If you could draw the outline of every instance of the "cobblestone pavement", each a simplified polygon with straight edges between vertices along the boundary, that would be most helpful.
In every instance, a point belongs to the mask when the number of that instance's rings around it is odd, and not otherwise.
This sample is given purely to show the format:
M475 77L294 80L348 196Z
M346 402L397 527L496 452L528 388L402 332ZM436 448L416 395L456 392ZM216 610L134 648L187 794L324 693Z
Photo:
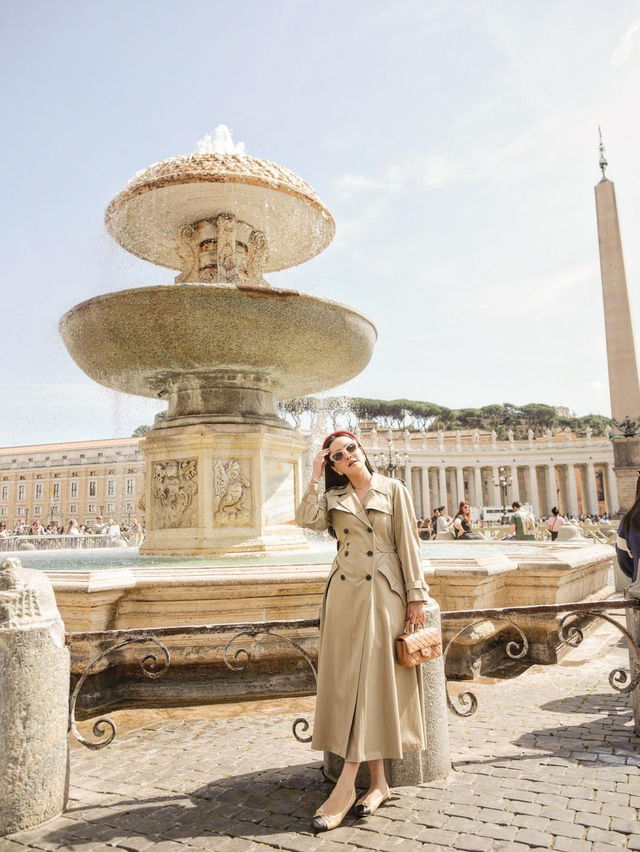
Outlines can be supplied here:
M175 719L177 713L123 734L108 748L97 753L78 748L72 749L71 800L66 815L37 828L0 840L1 852L24 852L25 847L47 850L221 850L324 850L368 849L385 850L509 850L550 849L563 851L640 849L640 738L634 736L630 700L610 690L608 671L629 661L616 629L604 625L558 666L534 667L516 679L477 685L478 711L471 719L449 718L454 770L446 781L396 789L394 799L369 819L348 818L338 830L315 836L308 828L310 816L328 794L316 754L294 740L290 731L293 714L286 701L241 706L242 712L227 717Z

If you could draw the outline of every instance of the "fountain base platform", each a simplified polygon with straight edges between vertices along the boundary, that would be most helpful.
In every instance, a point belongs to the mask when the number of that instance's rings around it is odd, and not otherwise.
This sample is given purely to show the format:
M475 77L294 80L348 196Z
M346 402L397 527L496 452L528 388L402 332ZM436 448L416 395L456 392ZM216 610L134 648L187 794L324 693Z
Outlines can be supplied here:
M292 521L292 506L297 505L302 495L300 461L306 446L289 428L245 423L241 424L203 424L187 426L169 426L151 430L141 442L146 461L146 493L147 537L140 553L176 555L262 552L271 551L304 551L308 545L300 529Z

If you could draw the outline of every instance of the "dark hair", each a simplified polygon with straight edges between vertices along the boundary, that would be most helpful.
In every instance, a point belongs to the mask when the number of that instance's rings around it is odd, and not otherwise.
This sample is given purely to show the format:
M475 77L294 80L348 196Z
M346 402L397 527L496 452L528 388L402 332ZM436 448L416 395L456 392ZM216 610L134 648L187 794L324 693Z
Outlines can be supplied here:
M338 474L335 470L332 462L327 458L327 463L324 470L325 482L325 490L327 491L332 488L344 486L348 484L349 480L347 476ZM323 445L323 449L328 449L333 441L338 437L344 436L352 438L362 450L365 457L365 465L370 473L375 473L374 469L368 459L365 452L357 438L354 434L345 430L332 433L325 438Z
M559 512L558 508L555 505L553 508L552 506L551 512L554 516L558 516Z
M463 508L464 505L468 503L468 501L467 500L463 500L459 502L459 506L457 511L453 519L454 522L460 515L464 515Z
M521 503L518 501L514 501L512 504L512 508L517 510L517 509L521 508Z
M622 519L622 525L625 533L625 537L628 535L630 527L636 530L640 530L640 472L639 470L634 503L630 509L625 513Z

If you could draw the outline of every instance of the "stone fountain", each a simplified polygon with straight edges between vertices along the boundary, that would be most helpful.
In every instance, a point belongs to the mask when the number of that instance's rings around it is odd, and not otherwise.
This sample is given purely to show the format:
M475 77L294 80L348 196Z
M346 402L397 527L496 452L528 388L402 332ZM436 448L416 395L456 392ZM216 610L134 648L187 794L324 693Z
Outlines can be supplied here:
M320 253L333 239L335 222L310 185L285 167L249 156L231 143L227 128L218 127L215 140L200 145L200 152L163 160L137 173L107 207L105 219L108 231L124 248L143 259L179 271L174 284L129 289L97 296L72 308L60 320L60 332L71 357L94 381L119 391L168 400L168 414L141 441L146 460L146 553L186 554L300 549L306 541L293 523L294 504L301 496L301 457L306 445L278 414L278 401L331 388L357 375L369 362L377 334L371 321L348 306L293 290L270 287L263 275L300 264Z

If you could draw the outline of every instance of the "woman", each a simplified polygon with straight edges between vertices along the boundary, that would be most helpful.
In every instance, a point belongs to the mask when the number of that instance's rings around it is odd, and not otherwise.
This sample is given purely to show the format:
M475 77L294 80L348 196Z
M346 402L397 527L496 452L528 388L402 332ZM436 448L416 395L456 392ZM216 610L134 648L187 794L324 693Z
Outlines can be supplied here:
M375 473L354 434L342 430L329 435L315 458L309 487L296 511L297 524L315 530L329 529L338 539L338 552L333 562L325 590L321 612L317 700L312 747L344 757L343 770L332 793L312 819L312 827L318 832L338 827L355 802L355 778L361 761L368 762L371 786L355 806L358 817L373 814L390 796L384 770L384 758L402 758L405 753L425 749L425 726L420 668L402 668L395 663L394 640L403 631L406 620L413 625L424 624L428 587L423 579L415 517L409 495L402 482ZM324 471L325 493L318 497L318 480Z
M546 523L547 528L551 534L551 540L554 541L557 539L559 529L565 524L565 520L562 515L561 516L558 509L555 505L551 510L551 514Z
M640 472L636 487L635 500L633 504L623 517L618 530L616 542L616 550L619 566L625 575L635 583L638 577L638 561L640 554Z
M455 538L459 540L476 540L479 538L476 534L472 532L470 510L470 503L466 501L461 501L457 512L454 517L452 527Z

